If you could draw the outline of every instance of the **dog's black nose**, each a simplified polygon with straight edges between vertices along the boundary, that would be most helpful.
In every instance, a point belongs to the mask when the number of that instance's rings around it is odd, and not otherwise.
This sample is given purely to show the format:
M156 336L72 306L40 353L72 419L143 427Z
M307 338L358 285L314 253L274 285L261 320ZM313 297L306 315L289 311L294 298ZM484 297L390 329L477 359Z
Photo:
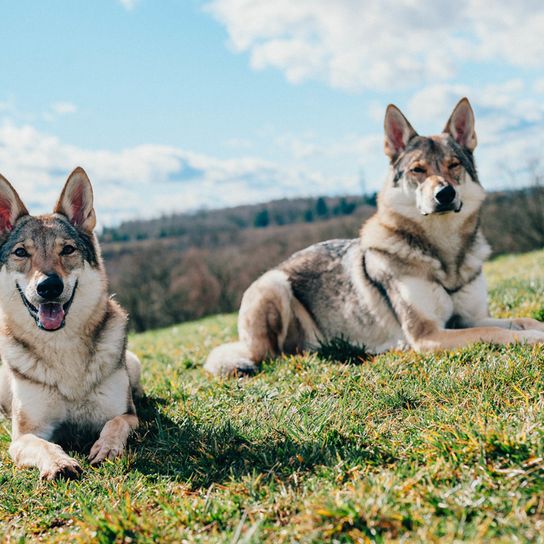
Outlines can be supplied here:
M438 203L443 205L452 203L455 199L456 193L455 189L450 185L446 185L435 193L435 198Z
M50 274L43 280L37 285L37 291L40 296L44 299L49 301L57 298L63 291L64 286L61 278L56 274Z

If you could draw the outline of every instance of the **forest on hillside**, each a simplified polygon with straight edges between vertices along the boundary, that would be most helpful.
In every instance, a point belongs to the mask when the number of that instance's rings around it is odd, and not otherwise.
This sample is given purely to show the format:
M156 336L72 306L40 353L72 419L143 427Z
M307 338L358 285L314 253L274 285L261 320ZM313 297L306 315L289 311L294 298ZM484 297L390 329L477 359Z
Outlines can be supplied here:
M326 239L355 237L364 221L375 212L376 196L325 197L275 201L264 204L198 212L193 214L177 214L146 221L130 221L113 228L105 228L101 236L103 252L110 280L110 289L129 312L131 328L137 332L218 313L231 312L237 309L244 291L255 278L299 249ZM544 246L544 190L541 186L541 177L536 176L532 187L520 190L489 193L482 212L482 227L495 255L530 251Z

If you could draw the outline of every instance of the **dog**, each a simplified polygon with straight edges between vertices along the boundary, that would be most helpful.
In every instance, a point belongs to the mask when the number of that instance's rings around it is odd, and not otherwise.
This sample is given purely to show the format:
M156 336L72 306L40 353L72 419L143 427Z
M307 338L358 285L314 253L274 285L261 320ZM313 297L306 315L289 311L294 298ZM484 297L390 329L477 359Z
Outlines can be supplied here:
M213 374L222 375L254 372L261 361L281 354L315 349L319 344L340 336L353 344L363 345L371 354L397 348L423 352L460 348L478 342L505 344L524 342L531 344L544 342L544 324L530 318L492 319L489 314L482 266L490 251L480 227L480 210L486 194L479 181L473 154L477 143L473 111L468 100L464 97L455 107L441 134L428 137L418 135L401 111L393 105L388 105L385 116L385 153L389 160L389 171L383 188L378 196L377 213L362 226L359 239L326 241L303 249L255 281L243 295L238 320L239 341L219 346L209 354L204 367Z
M96 439L90 450L89 459L92 465L122 455L129 435L139 424L132 395L141 396L140 363L134 354L126 351L127 335L127 313L108 296L106 275L94 229L96 222L91 184L84 170L78 167L70 174L52 214L31 216L15 190L7 180L0 175L0 354L2 362L0 380L0 408L12 421L12 441L8 451L17 466L38 467L42 479L51 480L61 477L78 477L82 471L78 462L67 454L58 443L70 435Z

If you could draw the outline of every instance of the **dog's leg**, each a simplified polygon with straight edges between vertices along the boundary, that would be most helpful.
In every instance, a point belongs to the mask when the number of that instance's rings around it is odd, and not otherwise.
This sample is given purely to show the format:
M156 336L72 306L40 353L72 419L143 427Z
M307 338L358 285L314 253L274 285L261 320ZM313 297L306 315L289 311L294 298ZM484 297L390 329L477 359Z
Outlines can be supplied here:
M142 397L144 393L140 380L141 376L141 365L140 361L136 355L132 352L127 350L126 353L126 362L130 385L132 391L132 395L134 399L138 399Z
M420 277L406 276L398 278L393 277L378 256L372 261L368 259L367 264L372 264L374 276L381 284L385 290L406 337L412 348L419 352L461 348L474 343L483 342L502 344L521 343L525 342L531 344L544 343L544 331L530 330L511 330L494 326L482 326L459 329L445 329L444 316L453 309L453 305L444 289L437 283Z
M61 400L51 395L51 392L42 386L22 378L14 378L13 383L14 391L11 410L12 414L12 442L9 448L9 453L16 465L22 467L37 467L40 471L40 478L50 480L62 477L75 478L79 476L82 470L77 461L69 456L60 446L49 441L53 434L55 427L53 422L65 419L64 405Z
M4 363L5 364L0 365L0 416L4 415L9 417L11 413L12 396L11 385L11 380L8 366Z
M122 455L125 449L128 438L131 432L138 427L138 417L134 414L125 414L117 416L110 420L104 425L99 438L91 448L89 456L89 460L94 466L106 459L113 459Z
M452 330L448 329L443 329L436 327L420 337L409 339L412 346L417 352L434 351L448 349L462 348L471 344L481 342L486 342L498 344L526 343L531 344L544 344L544 332L533 330L521 330L519 331L509 330L497 327L477 327L473 328Z
M488 304L488 296L486 283L482 273L480 276L468 284L461 290L454 295L455 314L460 325L458 328L492 327L514 331L539 331L544 332L544 323L531 318L512 318L502 319L489 317Z
M294 316L292 304L293 298L291 286L285 274L276 269L265 274L253 283L244 294L241 305L238 322L239 341L222 345L214 349L207 358L204 368L213 374L225 376L235 374L253 373L257 368L257 364L267 358L280 354L284 349L289 326Z
M497 327L517 331L522 331L531 330L544 332L544 323L532 318L507 318L503 319L487 318L474 323L476 327L486 326Z
M22 467L37 467L40 471L40 478L47 480L52 480L63 477L66 478L77 478L81 474L82 470L77 461L69 456L59 445L50 442L31 433L27 433L21 435L10 444L9 451L10 455L17 466Z

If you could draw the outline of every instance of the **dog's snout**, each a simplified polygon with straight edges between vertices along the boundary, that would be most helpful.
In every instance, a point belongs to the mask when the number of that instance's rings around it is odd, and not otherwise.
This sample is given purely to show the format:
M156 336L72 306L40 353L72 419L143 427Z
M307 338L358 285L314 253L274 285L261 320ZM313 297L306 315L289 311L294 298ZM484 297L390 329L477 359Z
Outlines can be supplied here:
M36 289L39 295L44 299L49 301L55 299L60 296L64 289L64 285L62 279L56 274L50 274L43 280L39 282Z
M450 185L445 186L440 188L435 194L435 198L438 203L442 205L451 204L454 200L456 196L456 192L454 188Z

